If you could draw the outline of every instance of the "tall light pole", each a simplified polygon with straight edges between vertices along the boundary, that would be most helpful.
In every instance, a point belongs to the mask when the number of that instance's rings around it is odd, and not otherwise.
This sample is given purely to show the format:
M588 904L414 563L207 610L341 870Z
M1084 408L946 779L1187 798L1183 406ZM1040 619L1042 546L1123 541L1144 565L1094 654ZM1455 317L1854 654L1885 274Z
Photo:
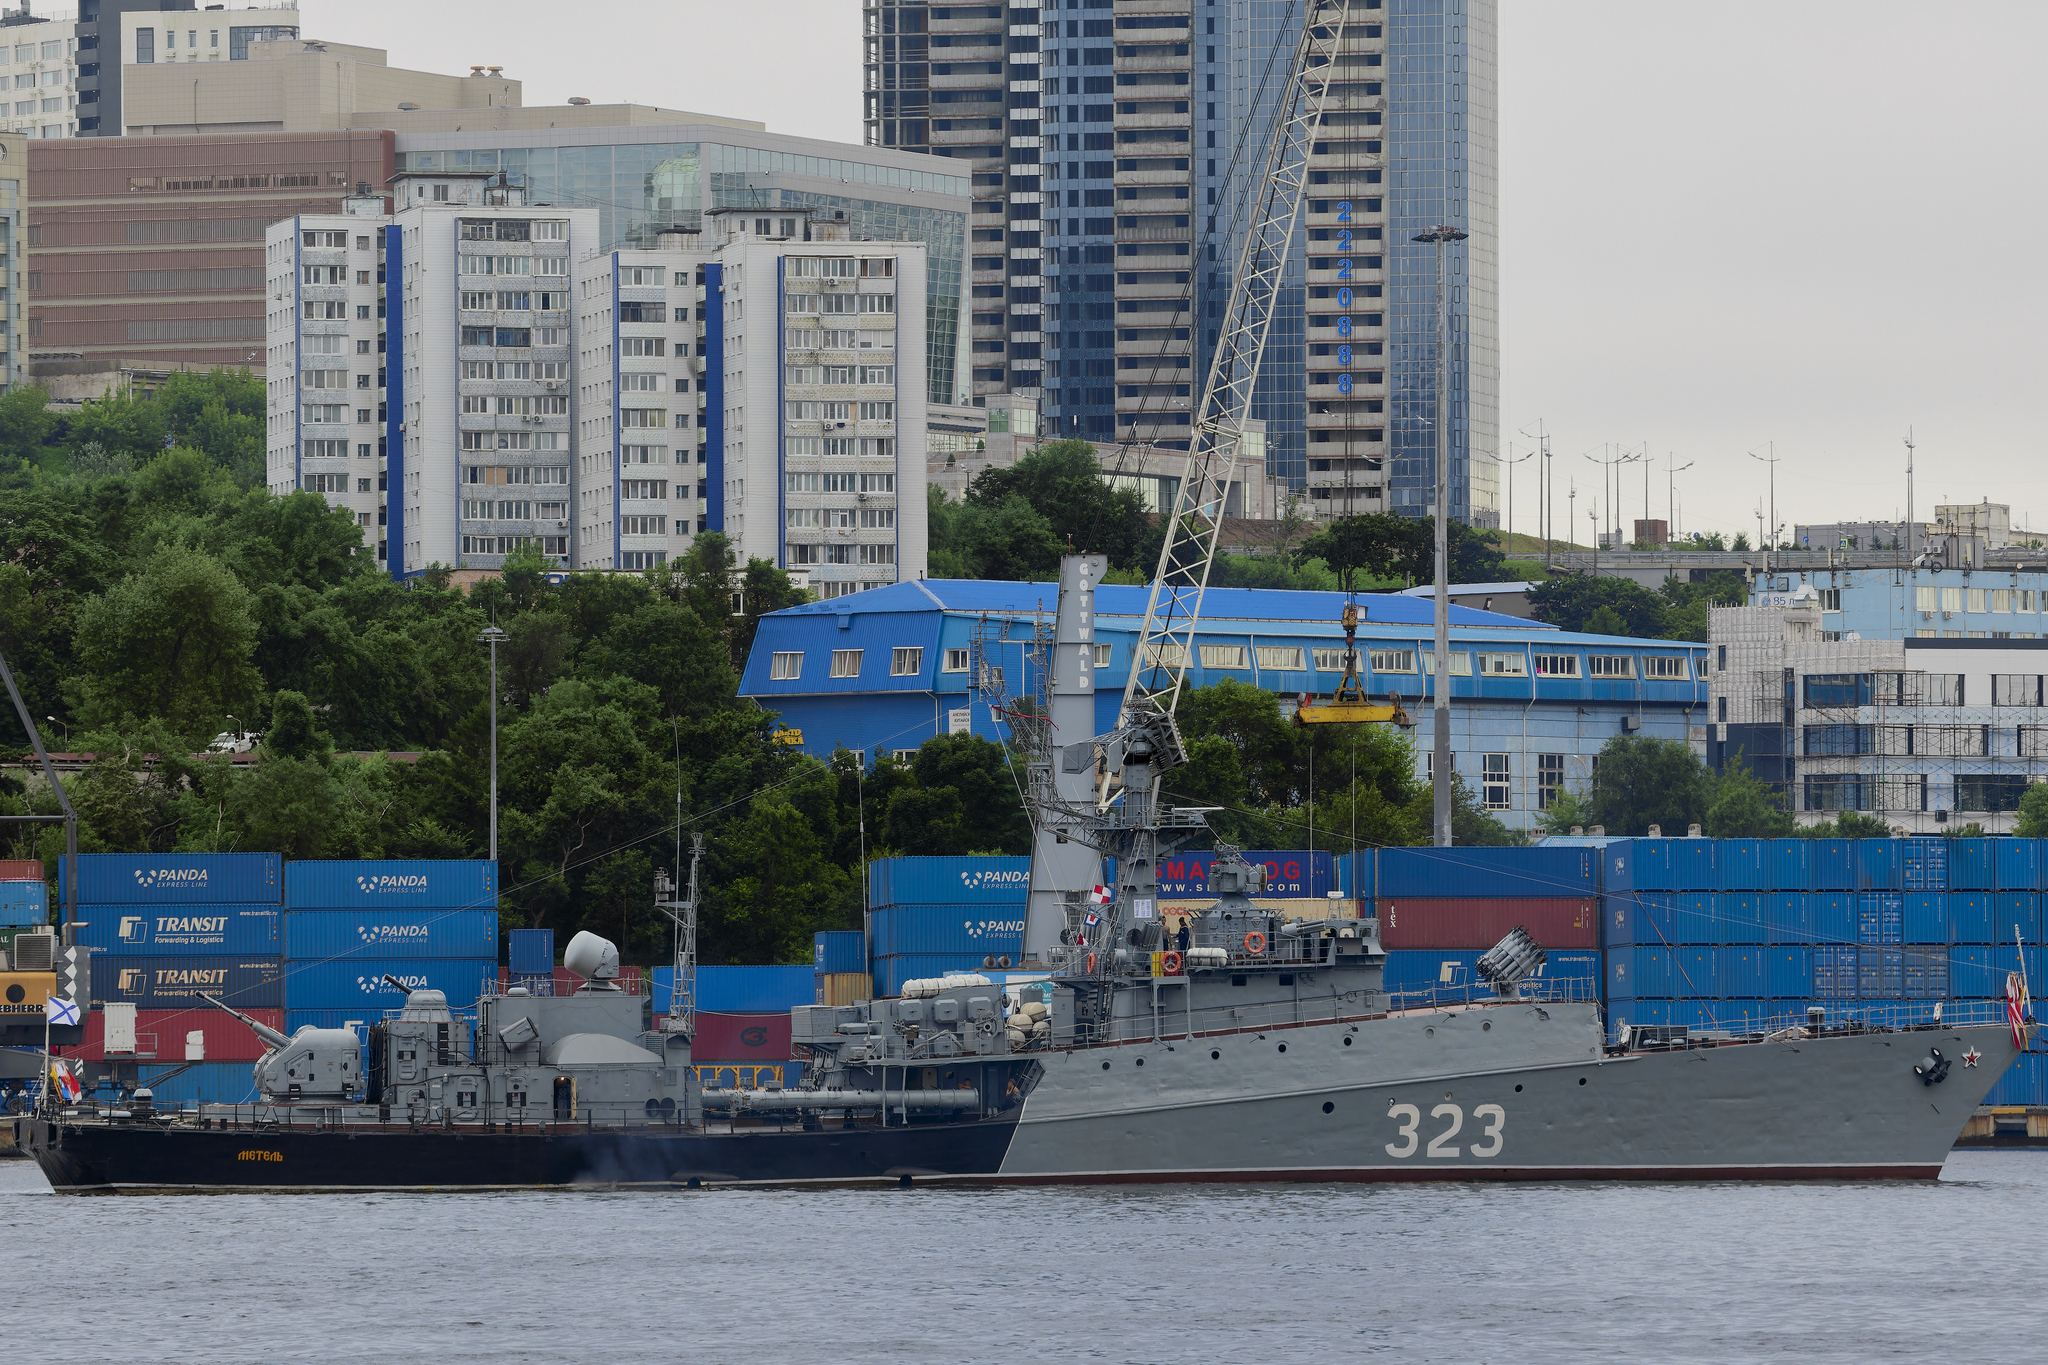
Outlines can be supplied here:
M1535 457L1538 451L1530 451L1522 456L1502 461L1506 471L1507 497L1507 546L1508 552L1512 554L1512 472L1513 466Z
M1695 462L1690 462L1685 466L1667 469L1667 545L1677 535L1675 512L1675 473L1691 469ZM1675 452L1669 458L1675 460Z
M1775 513L1775 464L1779 457L1775 457L1775 444L1773 440L1768 445L1770 456L1759 455L1755 450L1748 452L1751 457L1767 464L1770 472L1769 479L1770 539L1774 544L1758 548L1767 550L1774 547L1777 534L1777 523ZM1765 559L1766 572L1769 567L1769 559Z
M498 859L498 780L497 711L498 689L496 651L498 645L509 638L507 633L493 624L486 628L477 639L490 648L490 779L489 806L489 858L494 864Z
M1433 713L1434 735L1432 774L1436 847L1452 846L1452 761L1449 728L1449 656L1447 567L1448 468L1450 459L1449 328L1446 282L1446 248L1449 243L1464 240L1468 234L1452 226L1439 224L1412 239L1436 245L1436 296L1437 314L1434 454L1435 458L1435 693Z

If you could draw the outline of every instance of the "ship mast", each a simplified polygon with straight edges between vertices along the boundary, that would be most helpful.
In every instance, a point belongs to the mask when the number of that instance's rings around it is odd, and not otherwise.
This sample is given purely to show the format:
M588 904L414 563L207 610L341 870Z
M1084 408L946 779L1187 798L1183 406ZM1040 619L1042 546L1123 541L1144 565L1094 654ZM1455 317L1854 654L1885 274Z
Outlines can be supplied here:
M686 899L672 899L676 886L665 869L657 869L655 876L656 906L676 922L677 932L671 1007L663 1026L664 1033L694 1037L695 991L699 890L698 874L704 836L693 832L688 894Z

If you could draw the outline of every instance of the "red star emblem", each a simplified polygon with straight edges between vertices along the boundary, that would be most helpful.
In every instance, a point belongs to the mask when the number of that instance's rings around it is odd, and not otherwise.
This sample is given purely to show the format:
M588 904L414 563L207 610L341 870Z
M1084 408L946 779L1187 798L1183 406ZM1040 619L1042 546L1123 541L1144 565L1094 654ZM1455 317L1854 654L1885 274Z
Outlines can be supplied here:
M1973 1048L1964 1054L1962 1059L1966 1068L1975 1068L1982 1054Z

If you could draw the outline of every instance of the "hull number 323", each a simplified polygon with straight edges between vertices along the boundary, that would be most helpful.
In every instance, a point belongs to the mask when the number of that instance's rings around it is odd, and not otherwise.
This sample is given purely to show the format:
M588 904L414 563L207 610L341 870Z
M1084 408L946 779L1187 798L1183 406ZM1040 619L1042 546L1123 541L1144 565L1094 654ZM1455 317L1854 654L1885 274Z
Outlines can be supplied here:
M1414 1104L1398 1103L1390 1106L1387 1117L1397 1123L1399 1141L1385 1144L1386 1155L1398 1159L1415 1157L1419 1150L1426 1159L1459 1159L1463 1153L1483 1159L1498 1156L1503 1150L1506 1115L1501 1105L1482 1104L1471 1111L1471 1119L1480 1129L1476 1143L1468 1138L1464 1147L1454 1141L1464 1129L1467 1114L1459 1105L1447 1102L1433 1106L1428 1115L1441 1129L1425 1141L1422 1130L1423 1112Z

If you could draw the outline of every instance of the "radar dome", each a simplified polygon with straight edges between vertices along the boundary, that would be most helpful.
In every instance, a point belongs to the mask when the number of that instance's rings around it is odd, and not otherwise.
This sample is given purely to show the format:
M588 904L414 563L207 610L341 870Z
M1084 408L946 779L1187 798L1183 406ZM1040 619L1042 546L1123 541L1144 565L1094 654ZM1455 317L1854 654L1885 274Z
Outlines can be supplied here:
M579 931L569 943L564 954L564 965L570 972L589 981L611 981L619 975L619 951L612 942L588 931Z

